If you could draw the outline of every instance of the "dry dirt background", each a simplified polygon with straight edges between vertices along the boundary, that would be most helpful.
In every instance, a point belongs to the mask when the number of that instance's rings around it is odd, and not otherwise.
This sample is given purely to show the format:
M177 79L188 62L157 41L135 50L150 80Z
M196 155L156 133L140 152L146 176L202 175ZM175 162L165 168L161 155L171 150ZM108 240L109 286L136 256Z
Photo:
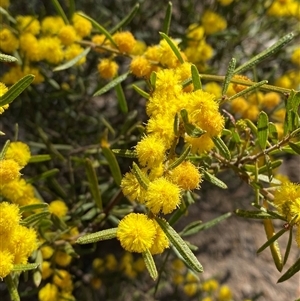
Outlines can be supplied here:
M232 288L234 295L234 299L238 301L248 298L256 296L255 301L293 301L300 298L300 277L299 272L287 281L282 283L276 284L282 274L275 267L269 248L257 255L256 251L266 240L266 236L264 231L262 222L259 220L241 218L234 215L212 228L211 228L192 237L188 240L198 246L197 257L204 267L205 275L205 279L215 276L222 280ZM224 190L212 187L204 184L201 190L201 198L195 207L189 213L189 217L193 220L201 219L204 223L222 214L239 208L246 209L253 209L250 205L253 196L248 186L237 179L233 174L228 173L221 176L228 186L229 190ZM291 158L284 163L281 172L290 176L293 181L300 182L300 159L298 155L298 158ZM299 258L300 251L294 240L290 256L284 271ZM288 236L284 235L279 241L283 255L285 248ZM280 220L276 225L276 232L282 228L283 224Z

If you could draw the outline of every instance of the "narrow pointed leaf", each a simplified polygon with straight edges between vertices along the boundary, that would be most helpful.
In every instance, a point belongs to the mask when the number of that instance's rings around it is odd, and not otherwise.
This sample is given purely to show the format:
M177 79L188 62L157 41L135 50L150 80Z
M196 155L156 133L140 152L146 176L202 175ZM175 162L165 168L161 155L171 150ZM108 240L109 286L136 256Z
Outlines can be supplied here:
M148 248L146 251L142 253L143 258L145 263L145 265L152 279L155 280L157 279L158 275L157 269L152 255L149 250Z
M28 205L22 206L20 206L20 210L21 214L23 212L28 212L36 210L47 210L49 206L47 203L37 203Z
M159 33L162 38L166 40L167 44L168 43L172 50L175 55L181 64L185 63L184 62L184 59L183 59L177 46L173 42L165 33L161 32Z
M117 46L110 33L103 27L100 24L90 17L81 12L77 13L77 14L90 21L95 28L101 33L106 36L106 37L117 49Z
M263 111L261 111L258 118L257 131L258 129L258 140L259 144L263 151L264 150L265 150L267 143L268 136L269 132L268 119L268 115Z
M112 149L112 152L116 155L122 157L133 158L137 158L137 155L135 150L119 149Z
M170 226L168 222L160 218L156 217L155 219L166 235L174 247L184 259L191 269L197 272L203 272L203 267L184 241L176 231Z
M202 173L205 180L223 189L227 189L228 187L225 183L213 175L206 171L203 171Z
M68 25L69 23L69 21L65 13L58 0L51 0L53 5L55 8L59 16L61 16L65 24Z
M228 160L232 159L231 158L231 154L230 151L224 142L220 137L216 136L212 138L212 139L217 149L218 149L222 156Z
M282 277L281 276L277 282L278 283L283 282L287 280L297 273L298 272L300 271L300 258L298 258L298 260L286 271Z
M76 243L81 244L85 244L94 243L100 241L111 239L116 237L117 232L117 228L110 228L112 229L108 229L97 232L91 234L87 234L82 236L77 239Z
M0 156L0 160L2 160L5 156L7 150L10 144L10 140L7 140L4 145L1 151Z
M192 80L194 87L195 92L197 90L202 89L202 85L199 74L197 67L195 65L191 65L191 70Z
M288 144L289 146L295 153L300 154L300 145L292 142L289 142Z
M259 210L252 211L250 210L246 210L238 209L234 211L235 214L242 217L246 218L261 219L277 219L277 216L274 216L270 214L267 212Z
M278 140L278 134L277 129L274 123L273 122L269 122L269 137L273 140L271 141L277 142Z
M120 108L123 113L127 113L128 112L128 108L126 100L122 87L120 83L118 83L115 87L116 95L117 93L117 98Z
M85 159L85 168L89 184L89 187L93 198L98 208L101 210L103 209L101 193L100 190L97 176L94 168L92 163L90 159Z
M236 59L234 58L233 57L230 61L225 77L222 88L222 95L225 95L227 91L229 85L232 78L233 77L236 64Z
M157 75L156 72L152 71L154 72L151 72L150 77L150 83L153 89L154 90L155 90L156 82Z
M205 131L194 125L190 123L189 122L188 113L186 109L182 109L180 112L181 117L183 121L185 130L187 134L191 137L196 138L198 138L203 135L206 131Z
M166 34L167 35L169 34L170 24L171 24L172 12L172 2L168 2L168 4L164 20L163 25L163 27L162 32Z
M119 165L117 161L116 157L109 147L106 147L102 146L102 151L107 161L112 175L114 180L118 186L120 186L122 178L122 176Z
M36 224L41 221L41 220L50 216L50 213L48 211L44 211L39 213L33 214L31 215L22 220L20 223L21 224L27 227L32 226Z
M258 169L258 173L264 173L270 169L272 170L275 169L280 166L283 162L283 160L274 160L273 162L272 160L268 166L266 165L263 166Z
M13 56L1 53L0 54L0 62L2 62L13 63L18 61L18 59Z
M110 30L110 33L113 34L118 31L118 30L123 28L128 24L129 24L136 14L139 8L139 3L136 3L134 7L132 9L128 14L128 15L123 18L119 23Z
M51 160L51 156L48 154L41 154L39 155L32 155L30 158L29 163L38 163L47 161Z
M262 61L266 58L276 53L277 52L294 38L294 33L290 33L286 35L273 45L267 49L255 56L247 62L239 67L235 69L234 74L238 74L241 73L246 70L251 68Z
M179 131L180 121L178 113L176 111L175 117L174 115L173 129L175 136L178 136L179 135Z
M133 168L132 170L136 178L141 186L146 190L147 190L149 184L149 180L145 175L140 169L136 163L134 161L132 166Z
M101 88L93 94L93 96L97 96L101 95L105 93L116 86L123 81L128 77L129 72L127 72L115 78L106 85L105 86Z
M290 227L289 236L289 237L285 253L283 263L285 265L288 259L290 252L292 243L293 233L293 227Z
M75 57L72 59L63 64L60 65L54 68L53 71L60 71L65 70L73 66L84 57L90 52L91 48L92 47L89 47L87 48Z
M190 146L186 148L180 156L181 157L179 157L172 163L168 166L168 170L172 170L173 169L179 165L186 159L190 152L191 148L191 146Z
M4 95L0 96L0 106L3 106L10 103L24 91L33 81L35 77L34 75L30 74L28 74L22 78L9 89Z
M146 99L149 99L150 97L149 93L148 93L140 88L136 85L133 84L132 87L137 93Z
M37 263L29 263L27 264L15 264L13 267L13 271L18 272L27 271L35 269L40 265Z

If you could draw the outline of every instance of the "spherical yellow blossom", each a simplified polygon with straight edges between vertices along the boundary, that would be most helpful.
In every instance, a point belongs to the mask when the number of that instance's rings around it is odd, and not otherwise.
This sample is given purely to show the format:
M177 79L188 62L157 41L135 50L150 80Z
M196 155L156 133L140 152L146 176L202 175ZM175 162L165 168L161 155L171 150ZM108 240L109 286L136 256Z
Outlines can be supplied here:
M14 256L7 250L2 250L0 247L0 259L1 257L0 264L0 279L2 279L5 277L12 271L13 267L13 260Z
M19 178L20 177L20 173L19 170L21 169L19 165L15 160L9 159L2 159L4 160L0 160L0 185L3 185L8 183Z
M204 28L197 23L193 23L191 24L190 24L187 30L188 46L197 46L199 43L204 37Z
M99 274L104 272L105 270L104 260L101 258L95 258L92 263L93 270L97 273L99 273Z
M174 53L167 41L163 39L163 40L160 41L159 46L159 50L160 54L159 61L162 65L166 66L169 68L174 68L180 65L180 62L177 57ZM177 48L180 53L180 50L178 46L179 42L179 41L172 40L172 41ZM184 54L182 53L181 53L182 55Z
M141 141L139 141L136 147L136 153L140 164L143 166L151 167L157 165L163 161L165 156L165 152L166 150L165 146L161 140L156 138L154 135L147 135L149 136L144 136Z
M1 202L0 205L0 234L11 232L19 223L21 216L19 211L19 207L17 205L8 203L9 202Z
M234 0L218 0L219 3L223 6L227 6L231 4Z
M40 30L40 24L38 20L33 16L21 16L21 15L16 17L17 25L18 28L20 32L28 32L34 34L32 35L36 35L39 34Z
M258 91L255 92L250 94L246 96L247 100L250 103L248 104L252 104L258 106L259 106L263 100L264 96L264 94L262 92Z
M246 85L235 83L233 83L232 86L236 93L240 92L246 89L247 87ZM235 75L234 74L233 79L245 81L249 81L249 82L251 81L247 76L241 75Z
M178 166L172 170L171 171L169 177L172 182L176 184L182 189L187 190L191 190L198 189L202 180L201 175L198 168L193 164L189 161L184 161Z
M120 222L118 226L117 233L117 238L121 244L124 249L130 252L134 252L141 253L147 250L145 249L150 249L153 244L156 233L156 228L153 220L149 219L145 214L130 213L123 218Z
M4 52L10 54L11 54L16 50L17 50L19 46L19 42L16 36L7 28L4 28L0 30L0 49Z
M275 85L278 86L289 89L292 88L292 81L289 77L288 75L284 74L275 81Z
M118 69L119 68L118 64L114 61L110 59L102 59L98 65L97 66L98 71L101 77L105 79L111 79L117 75Z
M43 261L41 267L42 275L42 279L46 279L50 277L53 273L53 269L51 269L51 263L48 261Z
M217 280L213 279L208 279L210 280L207 280L201 284L201 289L206 292L211 292L215 291L219 288L219 284Z
M38 61L41 59L41 55L40 50L38 39L31 33L30 32L26 32L20 35L20 49L24 54L29 61Z
M180 188L165 178L161 177L149 183L149 185L145 195L146 204L149 209L155 214L159 213L161 210L164 215L170 213L176 209L179 205L181 201Z
M234 113L240 113L241 115L249 108L249 104L247 102L245 98L241 97L237 97L231 101L231 108Z
M154 222L156 229L156 233L152 247L150 249L151 254L153 255L157 254L161 254L165 249L169 247L169 241L166 235L157 223L155 220Z
M204 90L205 91L209 93L214 94L217 98L218 96L218 98L222 96L222 91L221 87L218 83L214 82L209 82L205 85Z
M59 294L59 299L56 301L67 301L65 300L72 301L76 301L74 296L73 296L71 292L64 292L64 291Z
M55 252L54 260L55 262L56 263L61 266L64 267L68 266L71 262L72 258L70 255L63 251L57 250L59 251Z
M213 12L213 11L208 10L206 11L205 11L202 17L202 24L204 28L206 34L212 34L223 30L227 27L227 23L225 19L218 14Z
M231 301L232 299L232 293L230 289L227 285L222 285L220 288L218 295L218 300L221 301Z
M185 271L186 267L184 263L181 259L177 258L173 260L172 263L172 267L176 272L183 273Z
M297 48L297 50L296 48L292 54L291 59L292 62L300 67L300 48Z
M208 296L207 296L202 299L200 300L203 301L214 301L214 299L212 297Z
M5 85L4 83L0 82L0 97L4 95L8 90L8 89ZM4 111L5 110L10 106L7 104L3 106L0 106L0 116Z
M84 48L77 44L72 44L66 48L64 54L65 58L67 61L71 60L77 56L84 51ZM84 64L86 61L86 56L84 56L74 65L78 66Z
M63 217L67 214L68 210L68 208L64 202L60 200L55 200L51 202L50 201L49 208L49 212L53 214L54 214L59 217Z
M130 70L135 76L140 77L144 77L148 78L150 75L152 70L152 66L150 62L143 56L135 56L137 57L133 58L130 64Z
M71 276L69 272L65 270L57 270L55 275L53 277L53 283L63 291L72 292L73 288L73 284Z
M121 184L121 188L124 195L131 201L138 201L143 204L144 200L145 190L140 184L133 173L128 171L122 179Z
M198 290L200 286L199 285L199 280L197 276L193 273L192 272L188 272L186 276L186 283L183 288L183 289L186 295L191 297L191 296L195 295Z
M73 25L78 35L78 36L82 38L90 35L92 29L92 25L90 21L79 15L75 13L72 19Z
M121 53L131 53L132 49L133 50L136 43L136 39L134 37L131 32L127 31L123 31L125 32L118 32L113 35L113 39L115 42L118 48Z
M54 251L54 249L50 246L47 245L42 247L41 246L40 250L42 254L43 258L44 259L48 259L53 255Z
M59 39L61 40L62 44L66 46L70 45L76 41L77 37L76 31L74 27L70 25L64 25L60 30L58 34Z
M7 9L10 4L10 0L0 0L0 7L5 8L3 9Z
M47 16L42 20L41 25L41 29L43 34L46 35L56 35L64 25L65 25L63 20L62 17L58 16Z
M52 64L56 64L60 63L63 59L64 58L64 54L61 43L60 39L57 37L44 37L39 40L40 45L40 51L43 59L47 60L48 62Z
M257 120L258 116L260 112L260 111L257 105L253 104L255 105L249 105L247 111L246 109L243 113L243 117L252 120L250 121L254 121Z
M28 163L31 156L30 150L28 145L22 142L18 141L14 142L11 142L5 154L5 159L12 159L17 162L20 166L20 167L24 167Z
M271 109L275 108L279 103L281 99L279 93L273 92L267 92L263 97L261 101L261 105L266 108Z
M146 51L147 47L146 43L140 40L137 40L134 47L131 52L130 54L133 55L139 56L143 54Z
M17 225L14 229L14 230L11 236L8 249L13 255L14 253L14 264L26 264L29 256L30 256L33 251L37 249L37 235L34 229L25 227L26 226Z
M115 254L107 254L105 257L105 268L109 271L113 271L117 270L118 266L118 262L115 256L113 255Z
M143 259L144 258L139 257L138 259L133 262L133 266L134 270L138 272L142 272L146 269L145 262Z
M214 144L212 140L209 135L205 134L198 138L194 138L187 135L186 134L185 139L186 143L192 146L191 152L195 154L197 153L199 154L207 152L214 148Z
M106 37L104 34L95 34L97 35L93 35L91 41L96 45L95 50L96 51L100 53L106 52L104 51L106 50L100 49L102 48L97 46L113 47L112 46L110 42Z
M38 295L39 301L50 301L57 300L59 294L57 286L55 284L47 283L45 286L40 289Z

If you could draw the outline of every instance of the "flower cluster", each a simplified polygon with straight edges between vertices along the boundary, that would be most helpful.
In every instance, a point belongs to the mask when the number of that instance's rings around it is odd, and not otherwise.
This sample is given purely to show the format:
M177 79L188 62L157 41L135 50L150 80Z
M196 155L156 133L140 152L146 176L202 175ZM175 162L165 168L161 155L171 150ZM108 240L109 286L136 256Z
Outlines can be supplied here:
M300 5L298 1L294 0L274 0L268 9L267 12L268 15L278 17L293 17L298 19L299 21L300 17Z
M296 241L300 249L300 185L286 181L278 188L274 194L274 200L273 202L277 209L280 214L285 217L287 222L291 224L291 226L295 225L297 226Z
M6 202L0 202L0 207L0 277L1 279L5 277L12 271L15 264L26 264L30 255L33 251L37 249L37 237L36 233L34 229L30 228L20 225L21 219L21 215L19 209L17 205Z

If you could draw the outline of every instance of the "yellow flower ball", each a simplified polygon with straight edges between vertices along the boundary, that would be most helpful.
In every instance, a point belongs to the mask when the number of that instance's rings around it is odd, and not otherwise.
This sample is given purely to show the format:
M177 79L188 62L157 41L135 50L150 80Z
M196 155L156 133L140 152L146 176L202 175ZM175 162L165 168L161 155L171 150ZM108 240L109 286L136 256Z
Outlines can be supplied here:
M124 195L131 201L139 201L140 203L144 203L144 196L146 191L145 190L140 184L133 173L128 171L122 179L121 184L121 188Z
M42 279L46 279L50 277L53 273L53 269L51 269L51 263L48 261L43 261L42 264L41 268L42 274Z
M2 159L4 160L0 160L0 185L3 185L8 183L19 178L20 177L20 173L19 170L21 169L19 165L15 160L9 159Z
M130 213L123 218L120 222L118 226L117 233L117 238L120 242L122 247L126 250L130 252L134 252L141 253L152 247L156 233L156 228L153 220L149 219L145 214Z
M61 16L47 16L42 20L41 24L41 28L43 35L56 35L65 24Z
M146 205L154 214L158 214L160 211L164 214L168 214L175 210L179 205L181 201L180 188L175 184L174 184L165 178L164 177L160 177L149 183L149 185L145 195Z
M218 299L220 301L231 301L232 299L232 293L230 289L227 285L223 285L220 287Z
M148 78L149 77L152 70L152 66L150 62L143 56L135 56L137 57L133 58L130 64L130 69L133 74L138 77L144 77Z
M11 54L18 49L19 45L19 42L16 36L7 28L4 28L0 30L0 48L2 51L6 53Z
M73 288L73 284L71 276L69 272L65 270L56 270L56 274L53 277L53 283L63 291L72 292Z
M68 46L75 42L77 38L77 36L75 28L71 25L64 25L60 30L58 34L58 36L61 41L63 45Z
M0 259L1 257L0 264L0 279L2 279L5 277L12 271L13 267L13 260L14 256L7 250L2 250L0 247Z
M153 255L157 254L161 254L165 249L169 247L169 241L166 235L157 223L155 220L154 222L156 229L156 233L152 247L150 249L151 254Z
M10 4L10 0L0 0L0 7L5 8L3 9L7 9Z
M57 286L55 284L47 283L45 286L40 289L38 295L39 301L50 301L57 300L59 294Z
M65 58L67 61L71 60L77 56L84 51L84 48L77 44L71 44L70 46L66 47L64 54ZM84 56L74 65L78 66L84 64L86 61L86 56Z
M205 30L206 34L212 34L223 30L226 29L227 25L227 23L225 19L221 16L218 14L213 12L213 11L208 10L206 11L205 11L202 17L202 24Z
M28 145L22 142L18 141L14 142L11 142L5 154L5 159L12 159L17 162L20 166L20 167L24 167L29 162L31 155L30 150Z
M62 251L58 250L59 251L55 252L54 260L55 262L56 263L61 266L64 267L68 266L71 262L72 261L72 257L68 254Z
M46 246L41 247L40 251L41 251L43 259L48 259L53 255L54 251L54 249L50 246L46 245Z
M53 200L49 205L49 212L53 214L54 214L59 217L63 217L67 214L68 210L68 208L64 202L60 200Z
M99 74L103 79L107 79L107 80L111 79L117 75L118 69L119 68L118 64L114 61L110 59L102 59L98 65L97 66L97 67Z
M136 40L132 34L132 33L128 31L123 31L125 32L118 32L113 35L113 39L115 42L118 48L121 53L130 53L132 52L136 44Z
M213 279L208 279L210 280L207 280L201 284L201 289L205 292L211 292L215 291L219 288L219 284L217 280Z
M279 103L281 99L279 93L273 92L267 92L263 97L261 101L261 105L269 109L272 109L276 107Z
M35 35L39 34L40 30L40 22L33 16L27 15L29 16L21 16L21 15L16 17L17 25L18 28L20 32L28 32L33 34L34 35Z
M300 48L296 48L298 49L295 49L293 53L292 52L291 60L294 64L299 66L300 68Z
M58 64L62 61L64 57L64 53L62 47L61 40L57 37L44 37L39 40L40 46L40 51L42 58L49 62L51 64Z
M92 29L92 25L91 22L83 17L82 17L76 13L75 13L72 18L73 26L75 29L78 35L78 36L82 38L90 35Z
M0 234L10 233L13 229L19 225L19 220L20 222L21 217L18 206L14 204L11 204L7 202L1 202L0 205Z
M105 268L109 271L113 271L117 270L118 266L118 262L115 256L113 255L115 254L107 254L105 257Z

